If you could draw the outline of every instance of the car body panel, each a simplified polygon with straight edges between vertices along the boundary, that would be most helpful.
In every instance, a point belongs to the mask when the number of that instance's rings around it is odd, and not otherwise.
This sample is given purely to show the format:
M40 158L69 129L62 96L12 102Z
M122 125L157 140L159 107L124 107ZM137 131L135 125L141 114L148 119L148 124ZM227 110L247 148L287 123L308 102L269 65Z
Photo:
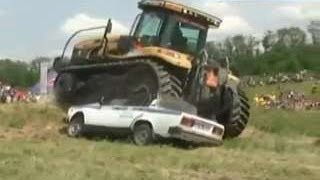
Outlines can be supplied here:
M176 111L166 109L158 107L152 107L116 106L105 106L97 104L92 104L88 105L71 107L68 112L68 122L70 122L75 115L82 112L84 119L84 123L89 126L104 127L110 129L128 129L133 131L135 124L140 121L144 121L151 124L155 134L163 138L174 138L188 141L192 141L196 143L202 143L221 144L224 131L224 127L216 122L198 117L198 116ZM210 131L204 131L182 125L181 122L184 117L195 119L199 123L211 126ZM213 128L217 128L221 129L221 134L213 134L212 132ZM179 131L172 131L172 129L179 129Z

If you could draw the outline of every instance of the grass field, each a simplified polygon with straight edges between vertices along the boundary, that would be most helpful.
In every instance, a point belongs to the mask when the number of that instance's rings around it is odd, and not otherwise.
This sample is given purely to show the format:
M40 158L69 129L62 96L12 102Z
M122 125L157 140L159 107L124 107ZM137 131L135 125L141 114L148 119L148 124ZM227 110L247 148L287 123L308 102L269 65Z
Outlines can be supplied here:
M299 112L275 110L265 110L253 107L250 124L240 138L226 141L223 146L211 148L182 149L167 145L156 145L148 147L138 147L128 142L113 142L105 140L70 139L60 131L65 126L62 122L63 114L59 109L49 105L18 105L0 105L0 179L7 180L19 179L24 180L45 180L68 179L72 180L109 179L211 179L227 180L248 179L315 179L319 179L320 175L320 112ZM251 95L259 92L269 92L276 89L274 87L251 89L247 92ZM296 86L304 91L307 84L299 85L288 85L290 88Z

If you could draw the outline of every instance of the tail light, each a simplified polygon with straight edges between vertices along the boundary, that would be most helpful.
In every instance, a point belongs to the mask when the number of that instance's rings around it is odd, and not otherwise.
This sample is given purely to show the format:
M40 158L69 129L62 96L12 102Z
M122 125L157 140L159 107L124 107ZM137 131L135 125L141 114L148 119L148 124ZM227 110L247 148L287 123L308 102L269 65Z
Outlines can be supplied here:
M212 131L212 134L221 135L224 133L224 130L220 128L216 127L214 127Z
M195 123L195 120L194 120L190 118L183 117L183 119L181 121L181 125L183 125L189 127L193 127Z

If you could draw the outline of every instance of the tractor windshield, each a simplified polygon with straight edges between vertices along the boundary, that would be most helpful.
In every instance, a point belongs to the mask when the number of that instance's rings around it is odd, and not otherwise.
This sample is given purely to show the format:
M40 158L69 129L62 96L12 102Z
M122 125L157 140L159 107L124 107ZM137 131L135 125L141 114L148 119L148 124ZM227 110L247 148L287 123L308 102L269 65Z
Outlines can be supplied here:
M170 22L168 25L168 27L163 35L162 42L162 46L178 51L189 54L196 54L200 48L202 40L203 41L205 41L204 34L205 36L205 30L201 28L189 23L190 22L186 22L182 19L177 17L172 17Z
M192 21L182 16L160 12L156 12L152 11L143 13L135 31L134 36L138 43L144 47L153 46L158 46L166 48L175 50L183 53L195 55L205 46L206 37L207 31L207 27Z
M135 36L138 40L143 46L150 46L159 44L160 40L160 33L164 20L164 19L160 14L156 13L145 13L141 18L138 26L136 30Z

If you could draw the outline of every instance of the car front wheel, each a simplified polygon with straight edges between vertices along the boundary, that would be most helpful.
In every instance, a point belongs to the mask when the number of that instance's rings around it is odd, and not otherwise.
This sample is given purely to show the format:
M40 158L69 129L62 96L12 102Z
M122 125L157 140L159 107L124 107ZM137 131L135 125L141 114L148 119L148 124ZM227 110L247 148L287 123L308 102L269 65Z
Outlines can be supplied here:
M140 146L153 144L155 140L153 131L152 127L149 124L145 123L141 123L143 124L138 124L134 127L133 134L133 140L136 145Z
M76 138L81 137L83 135L83 131L84 121L83 116L77 115L74 117L73 117L68 126L67 132L68 134L68 136Z

